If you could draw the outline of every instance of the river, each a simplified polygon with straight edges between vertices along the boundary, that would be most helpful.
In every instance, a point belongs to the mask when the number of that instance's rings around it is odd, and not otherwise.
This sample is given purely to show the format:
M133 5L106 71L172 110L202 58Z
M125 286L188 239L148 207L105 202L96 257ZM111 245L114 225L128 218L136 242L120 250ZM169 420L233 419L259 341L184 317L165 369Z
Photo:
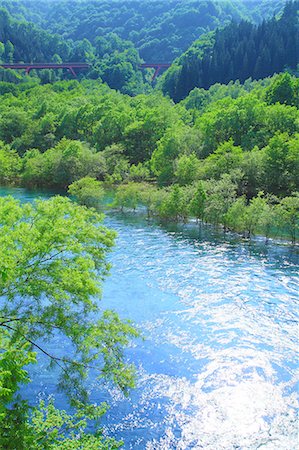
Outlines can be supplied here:
M115 309L121 317L131 319L142 332L145 340L137 340L127 352L128 360L136 364L138 372L138 384L127 399L111 388L106 394L97 390L96 381L90 380L91 397L95 401L109 400L111 407L103 421L108 434L125 441L124 449L169 450L206 449L211 450L254 449L297 450L298 370L296 355L298 348L298 324L297 319L299 258L297 249L285 244L265 243L263 239L245 242L235 235L223 233L207 226L200 228L195 224L162 226L148 221L141 215L113 213L106 217L105 224L118 232L116 245L109 258L113 266L103 288L103 307ZM42 360L38 367L32 370L33 382L25 388L27 397L34 403L38 398L54 394L59 407L67 408L64 396L55 390L55 376L47 370L46 361ZM38 194L19 189L1 190L0 194L10 193L23 200L31 200ZM64 343L57 341L52 345L59 352Z

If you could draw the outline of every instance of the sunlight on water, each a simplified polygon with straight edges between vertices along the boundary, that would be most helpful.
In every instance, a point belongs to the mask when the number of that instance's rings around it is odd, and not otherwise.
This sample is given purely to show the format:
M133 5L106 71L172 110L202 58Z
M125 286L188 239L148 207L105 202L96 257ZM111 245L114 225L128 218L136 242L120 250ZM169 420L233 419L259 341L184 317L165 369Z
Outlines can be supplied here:
M243 244L231 237L226 244L222 237L212 236L209 230L203 230L197 240L192 238L192 229L174 233L151 227L138 228L140 224L130 222L130 229L122 229L126 222L114 223L119 232L118 249L112 259L114 267L111 278L106 282L104 298L117 307L113 298L119 291L112 282L114 277L122 284L121 314L132 318L140 324L148 340L130 352L130 357L139 363L139 384L131 400L117 399L107 419L110 431L126 440L126 448L144 448L148 450L189 449L297 449L296 413L298 409L296 386L297 325L296 320L298 254L282 246L265 246L261 243ZM116 414L118 420L111 426Z
M191 449L228 450L236 449L297 450L298 374L297 368L298 334L297 310L298 304L298 250L285 245L265 244L260 240L250 243L241 242L237 237L226 235L207 227L200 230L194 225L163 228L132 216L111 215L105 222L119 233L115 249L110 256L113 269L104 286L103 306L115 309L123 317L129 318L137 324L146 339L134 343L127 353L128 359L136 364L138 372L138 383L128 399L112 388L108 394L97 389L98 383L91 376L90 385L93 400L98 402L106 400L112 404L103 424L107 433L125 441L125 449L168 450L187 450ZM67 408L66 400L56 391L55 380L43 360L34 374L34 385L28 387L27 396L33 401L41 395L55 394L59 406ZM57 351L65 345L59 339L52 344ZM16 194L21 198L32 199L19 189Z

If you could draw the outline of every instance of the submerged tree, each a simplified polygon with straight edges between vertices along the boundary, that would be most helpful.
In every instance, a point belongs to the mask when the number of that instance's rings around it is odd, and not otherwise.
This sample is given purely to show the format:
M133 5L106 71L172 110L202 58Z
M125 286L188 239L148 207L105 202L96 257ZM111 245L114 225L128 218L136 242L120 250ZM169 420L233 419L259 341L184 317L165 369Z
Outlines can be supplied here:
M78 203L85 206L94 208L99 211L104 195L104 190L101 182L100 182L94 178L90 177L84 177L79 180L74 182L69 186L68 191L71 195L75 196Z

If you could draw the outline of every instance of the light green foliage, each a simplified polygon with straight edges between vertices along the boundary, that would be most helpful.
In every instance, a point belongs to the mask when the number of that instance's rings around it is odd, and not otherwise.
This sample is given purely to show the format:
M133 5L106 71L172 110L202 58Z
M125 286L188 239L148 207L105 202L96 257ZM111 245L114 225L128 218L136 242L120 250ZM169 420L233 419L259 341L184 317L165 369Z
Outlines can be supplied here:
M133 164L131 165L130 170L129 176L128 178L132 181L139 182L146 181L150 179L150 171L146 164L138 163L137 165Z
M9 145L5 145L0 140L0 183L5 185L16 182L20 174L22 163L21 159L15 151L11 149Z
M290 136L298 131L298 110L294 107L280 104L268 105L260 100L255 94L248 94L237 99L226 98L212 104L209 110L197 119L195 126L201 131L204 147L204 155L206 156L216 150L219 144L232 139L235 146L241 146L243 150L251 150L256 146L261 148L267 145L270 138L274 136L276 132L287 132Z
M106 408L104 404L99 407L92 405L79 410L74 416L71 416L64 411L57 410L51 401L47 406L44 402L40 402L39 408L35 408L31 416L31 421L28 430L26 440L29 441L31 450L87 450L116 450L122 446L122 442L118 442L111 438L103 437L102 432L90 433L85 430L88 424L88 419L97 420L106 412Z
M259 190L264 184L264 168L263 164L264 160L264 152L260 151L258 147L254 147L251 152L244 152L240 167L243 175L240 188L241 192L246 194L247 198L251 198L257 194Z
M206 200L206 195L205 191L201 182L199 182L196 186L190 202L189 205L189 211L191 216L202 220L204 219L205 206Z
M299 226L299 197L298 193L294 194L294 195L283 198L278 206L278 213L281 226L285 227L288 231L294 244L298 236Z
M267 212L269 212L267 205L267 200L263 197L263 193L261 191L257 196L251 199L247 208L245 216L245 221L244 228L247 232L249 236L256 234L260 227L263 219L265 223L265 221Z
M126 394L134 382L133 367L124 363L123 348L137 333L130 323L122 321L113 311L101 311L99 304L102 281L110 269L105 256L114 244L115 233L101 225L102 216L87 208L75 205L68 198L56 197L46 201L37 200L34 204L21 205L17 200L4 196L0 201L0 295L2 300L0 315L1 346L0 365L0 432L2 448L10 448L8 444L14 436L16 449L29 448L23 441L26 435L28 412L25 404L18 400L17 393L21 383L30 381L24 366L35 361L40 352L47 356L50 364L58 366L60 377L59 385L68 395L73 405L79 407L79 401L88 401L87 388L84 383L90 367L95 369L99 380L112 381ZM58 331L70 346L66 354L60 349L59 353L48 349L47 343L53 336ZM82 442L91 445L95 445L95 438L82 436ZM48 448L77 448L75 440L69 447L61 445ZM51 436L50 428L40 424L39 426ZM47 414L57 414L49 409ZM43 449L48 447L40 445L38 449ZM15 434L16 426L21 430ZM13 402L18 406L11 409Z
M139 198L141 203L146 207L147 211L147 216L149 217L155 214L164 197L163 195L164 191L158 189L154 186L147 183L140 183L139 186Z
M201 150L201 145L200 134L197 130L193 130L189 127L178 123L177 126L173 128L169 128L165 133L163 137L158 141L157 146L151 158L151 166L153 171L157 178L160 185L167 185L175 181L175 159L184 154L188 155L192 154L197 155ZM183 162L190 161L185 158Z
M27 153L25 159L25 164L23 177L24 183L28 185L47 186L65 188L74 181L88 175L102 178L105 172L105 161L100 153L96 153L85 144L79 141L74 141L63 139L53 148L48 150L44 153L41 153L36 150Z
M227 226L227 222L226 215L230 207L233 203L236 197L237 186L231 179L230 175L223 175L218 182L213 180L208 182L206 186L207 198L205 208L205 219L209 222L216 224L221 224L225 227Z
M274 137L270 139L269 143L263 151L264 153L263 165L264 177L264 184L267 191L277 195L291 192L298 187L299 148L299 139L298 134L292 139L285 133L277 133Z
M288 105L295 106L299 109L299 79L292 78L289 73L285 73L277 76L273 81L266 91L266 99L269 104L273 104L277 102Z
M188 207L189 199L186 194L187 194L186 190L176 184L165 190L164 195L161 202L157 207L157 212L160 218L164 220L175 221L183 220L183 221L187 220L188 216Z
M183 154L176 160L175 165L176 167L174 175L176 180L178 184L182 186L191 184L198 178L198 174L200 162L195 154L187 155Z
M240 233L244 233L245 229L245 218L247 209L246 204L246 198L243 196L238 198L231 204L225 216L226 223L229 229Z
M219 179L223 174L227 174L241 166L243 159L243 153L242 148L238 146L234 146L232 139L230 140L219 145L219 146L214 153L208 156L205 160L203 170L203 176L208 179L210 178Z
M285 163L286 171L285 175L288 180L288 187L287 191L291 193L299 189L299 175L298 177L299 171L299 134L295 134L288 142L288 146L286 158Z
M101 202L103 199L105 193L101 183L94 178L89 177L85 177L81 179L72 183L68 188L69 194L74 196L79 204L84 205L88 207L92 207L98 210L101 208Z
M178 157L180 150L180 138L181 132L177 129L173 130L169 130L157 144L157 148L153 153L151 160L151 167L153 172L157 177L160 185L170 184L173 180L174 176L174 160Z
M226 174L236 186L237 195L246 195L246 204L261 191L278 197L289 196L298 189L299 152L298 137L299 123L297 106L282 102L274 103L269 100L270 91L276 92L282 79L285 85L296 85L298 79L284 75L270 78L252 82L248 79L243 85L237 82L231 83L227 86L217 84L207 91L199 89L184 102L176 105L156 92L149 95L138 95L132 98L113 91L99 81L88 80L56 83L52 85L40 86L35 82L12 85L5 83L1 85L4 95L0 96L0 119L4 142L20 154L22 163L13 165L13 161L19 161L13 152L0 152L3 170L2 183L17 183L20 178L25 185L67 189L68 185L86 176L105 182L106 186L129 182L157 181L159 186L164 187L176 183L182 186L191 186L189 194L194 193L193 183L198 180L207 181L205 209L212 223L225 223L225 212L220 212L221 196L208 189ZM149 200L140 184L138 189L125 187L124 193L118 193L119 207L134 209L140 200L140 196L144 196L150 214L156 214L169 192L162 189L153 191L153 200ZM198 96L204 100L199 111L194 109ZM192 96L194 103L189 111L185 107ZM89 48L86 42L79 51ZM115 48L122 44L116 40Z
M230 229L241 233L245 236L250 237L255 234L259 233L263 235L267 238L272 234L274 234L276 229L280 224L282 229L284 228L282 211L280 206L276 206L277 199L273 197L265 197L263 193L259 191L258 195L250 200L248 205L244 196L238 198L230 207L226 215L227 224ZM291 217L294 213L294 210L291 214Z
M130 170L128 158L124 154L125 150L122 144L114 144L113 145L106 147L102 153L105 159L107 170L107 174L105 177L105 181L112 183L118 183L123 181L127 179Z
M6 110L0 112L0 138L6 143L12 143L16 138L20 138L26 131L29 126L29 119L28 115L25 111L20 108L13 108L13 107Z
M264 204L262 210L260 211L259 224L259 232L268 239L272 233L274 236L274 230L279 230L279 218L278 209L276 206L277 199L273 196L269 196L265 199L267 200Z
M140 197L139 196L140 189L138 183L129 182L128 184L124 184L118 187L115 194L111 207L120 209L122 212L125 208L134 210L137 208Z

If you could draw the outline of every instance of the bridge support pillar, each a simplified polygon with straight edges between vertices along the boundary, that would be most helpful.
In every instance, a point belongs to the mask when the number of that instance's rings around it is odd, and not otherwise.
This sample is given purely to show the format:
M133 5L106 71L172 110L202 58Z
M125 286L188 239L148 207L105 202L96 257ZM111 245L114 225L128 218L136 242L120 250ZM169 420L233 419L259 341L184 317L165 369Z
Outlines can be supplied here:
M68 69L72 74L74 77L75 78L77 78L77 76L72 66L69 66Z

